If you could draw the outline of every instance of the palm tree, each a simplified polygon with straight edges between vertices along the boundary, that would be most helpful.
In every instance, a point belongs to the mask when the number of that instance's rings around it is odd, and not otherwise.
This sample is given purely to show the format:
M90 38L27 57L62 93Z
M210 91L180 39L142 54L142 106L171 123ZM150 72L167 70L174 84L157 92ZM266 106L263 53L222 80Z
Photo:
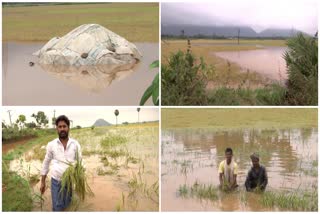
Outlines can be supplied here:
M138 124L139 122L139 116L140 108L137 108L138 116Z
M119 111L116 109L114 113L116 117L116 127L117 125L117 116L119 115Z

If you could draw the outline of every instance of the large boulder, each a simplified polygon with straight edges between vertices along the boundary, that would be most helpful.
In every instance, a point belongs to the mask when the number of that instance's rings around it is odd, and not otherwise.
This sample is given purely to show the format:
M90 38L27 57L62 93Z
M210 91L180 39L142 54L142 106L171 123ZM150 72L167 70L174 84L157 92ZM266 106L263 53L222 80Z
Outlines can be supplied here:
M135 64L140 60L142 56L135 45L129 42L124 38L97 24L85 24L76 28L61 38L55 37L53 38L39 50L33 54L39 57L39 64L46 64L71 65L73 66L92 65L114 65Z

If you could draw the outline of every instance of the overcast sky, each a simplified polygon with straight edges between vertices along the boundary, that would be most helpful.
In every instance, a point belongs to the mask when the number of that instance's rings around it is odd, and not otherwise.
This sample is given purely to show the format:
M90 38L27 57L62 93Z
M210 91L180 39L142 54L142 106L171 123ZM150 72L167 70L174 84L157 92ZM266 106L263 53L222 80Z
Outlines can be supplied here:
M311 34L315 34L318 25L317 22L317 0L213 0L209 2L189 3L168 3L162 3L161 14L162 24L182 24L205 25L241 25L249 26L258 32L270 27L275 28L294 28Z
M36 121L30 116L34 113L36 113L39 111L44 111L50 122L53 116L53 111L56 110L56 117L60 115L64 114L70 119L74 121L73 124L74 126L79 125L83 127L87 127L92 126L97 119L104 119L110 123L115 124L116 122L114 112L115 108L119 110L118 123L120 124L123 122L137 122L138 118L137 109L133 108L111 107L113 108L105 107L2 107L2 119L8 124L10 124L9 115L7 111L11 109L12 122L15 122L20 114L24 114L27 118L27 122ZM158 108L141 108L140 113L140 121L153 121L158 120Z

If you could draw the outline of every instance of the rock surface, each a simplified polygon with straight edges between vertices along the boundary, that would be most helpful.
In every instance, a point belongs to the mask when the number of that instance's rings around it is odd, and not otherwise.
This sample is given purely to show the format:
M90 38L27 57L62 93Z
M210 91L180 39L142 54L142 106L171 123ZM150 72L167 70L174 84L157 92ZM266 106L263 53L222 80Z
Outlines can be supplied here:
M92 65L116 65L133 64L138 62L142 56L135 45L129 42L125 39L100 25L96 24L85 24L76 28L61 38L54 37L39 50L33 54L39 57L39 64L46 64L71 65L73 66Z

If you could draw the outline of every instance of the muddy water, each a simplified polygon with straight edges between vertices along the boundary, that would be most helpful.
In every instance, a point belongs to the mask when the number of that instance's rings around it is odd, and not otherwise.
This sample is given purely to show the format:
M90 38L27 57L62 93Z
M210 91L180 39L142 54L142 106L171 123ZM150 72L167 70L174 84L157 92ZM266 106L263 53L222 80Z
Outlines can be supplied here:
M29 62L37 62L37 57L31 55L45 44L41 43L18 43L10 42L8 43L3 43L3 72L2 76L3 86L3 104L6 105L135 105L139 104L142 95L146 89L151 83L157 72L150 72L149 65L155 60L159 58L158 53L158 44L154 43L137 43L136 45L144 57L137 65L128 65L124 67L118 68L107 66L83 66L78 68L62 66L44 66L36 63L34 66L29 66ZM152 105L151 100L146 105Z
M123 145L118 148L114 147L111 149L123 149L129 152L131 156L141 160L137 163L129 163L127 167L123 167L124 157L121 157L116 160L109 158L110 163L119 165L120 169L117 173L109 175L98 175L98 169L103 167L100 154L83 155L84 164L86 168L88 179L88 183L94 193L94 197L89 197L79 206L78 211L115 211L118 204L122 204L122 193L125 197L125 206L120 210L133 211L159 211L159 198L153 194L152 198L139 194L133 198L128 197L130 190L128 183L133 177L133 175L138 175L140 170L143 182L149 187L154 183L159 181L159 153L158 140L159 136L158 127L127 130L126 129L120 130L113 129L108 132L121 133L129 138L129 142ZM41 161L32 159L32 150L23 155L21 159L10 161L10 170L14 171L22 176L27 178L28 174L33 175L39 175L42 164ZM98 129L93 132L81 132L73 134L73 137L79 141L82 147L82 151L90 149L100 151L99 143L103 135L97 136ZM42 211L51 211L52 207L50 187L50 170L47 180L47 189L44 195L44 202ZM40 181L33 186L33 193L39 193ZM39 203L35 203L32 211L41 211ZM104 134L107 133L104 129Z
M161 151L162 157L161 163L162 167L162 211L169 211L266 211L272 209L263 207L259 200L259 195L252 193L247 194L247 199L246 203L242 200L246 175L251 166L251 162L249 156L252 152L260 152L260 163L266 167L268 173L269 183L266 190L275 190L280 191L301 189L302 190L311 190L317 183L317 175L312 175L312 172L316 172L318 167L313 164L317 163L318 157L317 153L318 149L317 144L318 138L317 128L312 129L299 129L265 130L249 129L234 131L230 130L224 131L214 131L209 129L177 130L166 130L162 132L162 147ZM219 163L224 160L224 151L226 147L231 147L234 152L234 160L238 163L239 169L237 181L240 186L239 190L233 193L222 195L217 201L199 200L195 198L180 198L177 192L180 185L186 184L190 186L196 181L203 184L212 184L215 186L219 186L218 169Z
M283 59L283 55L286 49L285 47L266 47L263 49L256 50L238 51L212 52L212 54L230 61L231 62L236 63L240 66L243 71L247 71L248 70L257 72L264 75L269 78L277 81L284 82L287 78L287 72L285 60Z

